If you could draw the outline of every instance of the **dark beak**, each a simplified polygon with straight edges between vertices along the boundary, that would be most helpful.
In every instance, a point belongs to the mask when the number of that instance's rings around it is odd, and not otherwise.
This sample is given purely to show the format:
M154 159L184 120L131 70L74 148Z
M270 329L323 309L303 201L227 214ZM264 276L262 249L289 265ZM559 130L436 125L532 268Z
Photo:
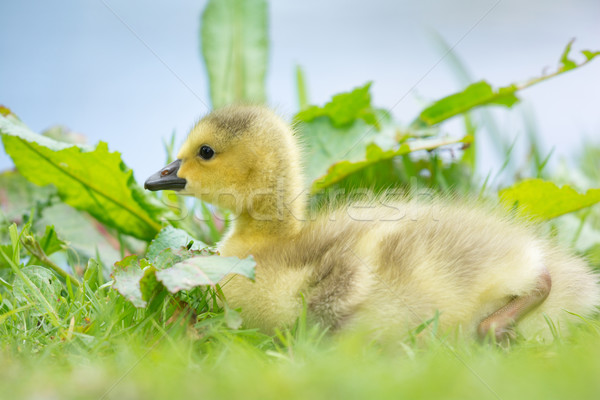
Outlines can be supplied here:
M181 164L181 160L178 159L151 176L145 181L144 188L151 191L166 190L180 190L186 187L186 180L176 176Z

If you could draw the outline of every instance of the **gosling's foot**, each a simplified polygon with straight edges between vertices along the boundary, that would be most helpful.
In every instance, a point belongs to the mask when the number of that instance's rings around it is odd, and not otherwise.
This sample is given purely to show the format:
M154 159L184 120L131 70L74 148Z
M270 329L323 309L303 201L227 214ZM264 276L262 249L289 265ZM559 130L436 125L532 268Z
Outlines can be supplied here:
M503 307L491 314L480 323L478 329L479 338L483 340L487 337L490 331L492 331L497 343L500 343L516 339L516 333L513 326L526 315L533 310L542 304L548 296L552 286L550 274L545 267L540 274L537 284L533 290L528 294L521 296L515 296Z
M501 325L497 325L487 318L486 321L482 322L479 326L478 331L478 335L481 340L484 341L493 337L496 343L503 345L515 341L517 337L517 333L514 327L514 322L505 322Z

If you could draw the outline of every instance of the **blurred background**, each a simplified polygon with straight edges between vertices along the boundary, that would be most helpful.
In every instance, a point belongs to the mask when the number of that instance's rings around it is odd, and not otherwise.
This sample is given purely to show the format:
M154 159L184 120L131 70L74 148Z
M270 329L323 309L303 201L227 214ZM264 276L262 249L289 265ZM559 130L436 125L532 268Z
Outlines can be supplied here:
M404 1L309 0L301 1L270 1L271 54L267 81L269 103L289 119L298 109L295 85L295 65L301 65L306 73L310 103L323 104L334 94L372 81L373 104L391 109L397 120L409 124L426 103L465 87L465 77L460 78L436 36L443 38L466 65L473 80L485 79L498 87L553 71L567 42L575 37L574 56L582 49L600 50L600 2L596 0L488 0ZM139 182L162 166L166 158L162 142L176 131L178 145L198 118L209 110L208 82L199 51L200 14L206 2L197 0L164 1L118 0L32 0L16 2L3 1L0 22L0 104L6 105L36 132L60 123L87 136L89 142L107 141L111 150L120 151ZM523 101L515 111L500 108L494 111L503 135L518 142L533 125L542 138L545 152L553 150L552 163L575 153L586 137L597 141L600 133L600 61L520 92ZM480 160L482 173L499 168L502 161L490 148L492 142L485 142ZM12 165L7 154L0 152L0 170ZM444 125L448 133L462 129L461 123Z

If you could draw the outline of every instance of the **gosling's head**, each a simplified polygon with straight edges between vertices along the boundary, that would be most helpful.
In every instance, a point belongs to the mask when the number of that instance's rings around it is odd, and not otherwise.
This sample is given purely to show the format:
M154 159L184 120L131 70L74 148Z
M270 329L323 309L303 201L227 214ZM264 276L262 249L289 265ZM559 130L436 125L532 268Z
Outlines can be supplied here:
M198 122L188 135L177 156L177 160L150 177L145 183L145 188L153 191L166 189L175 190L184 195L192 195L210 203L235 211L242 211L248 208L272 207L277 195L284 196L284 201L297 197L303 189L299 161L298 147L292 129L272 111L261 106L229 106L212 112Z

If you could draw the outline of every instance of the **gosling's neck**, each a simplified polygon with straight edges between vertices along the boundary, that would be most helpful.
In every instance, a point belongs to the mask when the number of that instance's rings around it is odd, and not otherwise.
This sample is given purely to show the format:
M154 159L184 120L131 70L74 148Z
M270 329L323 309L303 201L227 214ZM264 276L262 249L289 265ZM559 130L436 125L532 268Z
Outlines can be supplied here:
M270 189L258 190L250 194L240 213L233 218L231 228L219 246L221 254L225 256L236 256L242 258L259 253L264 248L292 240L301 232L306 220L307 195L302 186L300 177L295 179L290 177L286 180L279 178L276 184L269 185Z

